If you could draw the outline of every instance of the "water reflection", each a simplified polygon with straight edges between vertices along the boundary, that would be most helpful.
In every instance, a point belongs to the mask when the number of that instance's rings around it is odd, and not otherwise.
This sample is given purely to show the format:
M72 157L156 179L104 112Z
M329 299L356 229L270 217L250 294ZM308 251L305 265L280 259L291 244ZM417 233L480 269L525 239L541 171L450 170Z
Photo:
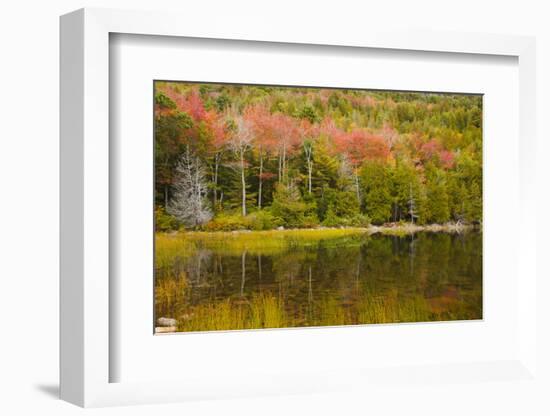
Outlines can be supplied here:
M191 256L178 258L171 266L157 270L157 288L161 285L167 296L156 302L156 315L178 318L178 331L253 328L280 326L300 326L354 324L388 322L478 319L482 318L482 235L476 231L463 234L423 233L401 237L380 235L372 235L348 245L335 246L322 241L312 247L294 247L270 254L255 253L200 249Z

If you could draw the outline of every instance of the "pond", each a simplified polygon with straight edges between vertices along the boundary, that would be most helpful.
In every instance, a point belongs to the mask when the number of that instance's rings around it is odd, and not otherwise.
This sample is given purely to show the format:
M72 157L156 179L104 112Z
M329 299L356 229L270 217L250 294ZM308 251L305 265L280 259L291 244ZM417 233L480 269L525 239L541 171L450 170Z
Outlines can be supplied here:
M177 319L177 326L172 331L195 331L367 324L482 319L482 233L472 231L461 233L439 233L423 232L401 236L396 236L358 232L349 235L294 239L290 234L285 236L282 244L270 244L271 235L261 235L254 244L254 232L244 238L227 236L212 244L212 234L192 236L157 239L157 260L155 284L155 316Z

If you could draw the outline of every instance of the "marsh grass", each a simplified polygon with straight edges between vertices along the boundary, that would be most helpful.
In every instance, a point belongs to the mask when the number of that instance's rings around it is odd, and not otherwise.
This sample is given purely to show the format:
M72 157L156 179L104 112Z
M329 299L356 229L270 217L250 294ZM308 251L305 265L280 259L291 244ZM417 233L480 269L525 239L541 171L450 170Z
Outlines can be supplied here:
M155 309L157 313L157 318L163 316L181 316L185 313L186 298L188 287L187 277L183 272L176 276L169 278L157 279L155 286Z
M435 224L424 226L405 224L396 226L372 226L368 228L323 228L253 231L208 232L200 231L183 231L175 233L156 233L156 267L160 268L171 265L175 258L186 258L192 256L200 249L209 249L215 251L222 251L226 254L239 254L246 250L250 254L276 254L293 247L304 247L322 245L327 247L348 246L359 245L372 234L380 234L398 236L403 236L422 231L456 233L470 230L472 227L467 225L447 224L439 225Z
M295 327L328 326L440 321L459 319L470 319L477 318L462 310L451 308L443 313L433 309L425 299L419 296L402 299L390 292L386 295L373 298L369 297L363 297L352 304L346 304L335 298L328 297L312 305L318 312L314 314L307 313L307 309L299 311L289 311L282 299L270 294L255 295L248 301L229 299L208 304L189 307L184 316L179 317L178 331L186 332L201 331L231 330Z
M182 232L170 234L156 233L156 266L160 268L171 264L176 257L188 257L192 255L199 249L209 249L215 251L222 251L226 254L234 254L239 255L245 250L250 254L275 254L296 246L302 247L315 246L322 242L325 246L331 246L360 244L363 239L368 237L365 228L347 228L345 229L302 229L261 231L215 232Z
M180 234L157 233L155 236L155 264L157 268L170 267L176 258L186 258L192 256L196 251L196 245L191 241Z
M267 295L260 294L253 296L251 300L246 302L229 299L205 305L196 306L189 308L189 312L178 320L178 331L203 331L226 330L252 329L263 328L277 328L289 326L287 322L286 316L283 305L276 297Z

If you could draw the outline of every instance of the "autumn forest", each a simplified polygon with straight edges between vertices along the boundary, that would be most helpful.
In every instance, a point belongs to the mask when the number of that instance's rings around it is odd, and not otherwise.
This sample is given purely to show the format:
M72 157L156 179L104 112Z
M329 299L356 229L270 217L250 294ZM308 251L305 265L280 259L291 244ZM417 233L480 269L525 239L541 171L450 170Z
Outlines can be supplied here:
M403 222L422 224L455 222L472 224L482 222L482 96L472 95L283 87L155 82L155 148L156 228L161 231L184 228L224 231L239 229L299 228L349 226Z

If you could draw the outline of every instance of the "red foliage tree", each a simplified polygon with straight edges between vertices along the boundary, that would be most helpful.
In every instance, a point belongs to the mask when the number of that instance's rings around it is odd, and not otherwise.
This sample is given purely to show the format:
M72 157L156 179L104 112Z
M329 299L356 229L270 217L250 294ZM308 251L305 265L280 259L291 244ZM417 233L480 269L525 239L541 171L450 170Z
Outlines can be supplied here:
M191 116L193 120L199 122L204 120L209 117L205 108L199 92L197 88L193 88L189 91L185 93L181 93L171 88L166 88L162 92L173 101L179 111L185 112Z
M454 167L454 154L451 152L447 150L441 150L439 154L439 157L441 165L446 169L450 169Z
M228 136L228 145L238 160L238 164L241 178L241 210L243 218L247 214L246 201L246 188L247 190L245 170L248 164L245 158L246 153L250 150L253 144L254 136L253 129L250 122L240 115L235 115L234 118L235 127Z
M208 126L211 132L210 153L211 151L213 162L212 176L213 188L213 206L216 207L218 199L218 178L219 168L223 154L228 146L229 136L227 129L227 122L225 117L214 113L216 117L211 117L209 120Z
M446 169L451 169L454 165L454 154L448 150L444 149L440 142L435 139L432 139L427 142L423 143L420 147L419 152L420 159L424 162L433 161L437 163L442 167Z
M356 193L358 200L360 200L360 190L358 176L358 169L365 160L375 160L383 162L387 161L390 155L390 150L385 140L380 136L374 135L364 129L355 129L350 132L338 132L334 138L335 150L346 158L353 168Z
M301 121L299 128L301 135L301 143L304 153L306 160L306 165L308 173L308 193L311 194L312 192L312 183L313 161L313 154L314 144L316 139L320 134L321 130L320 126L316 124L312 124L309 120L305 119Z
M259 169L258 178L259 182L258 193L258 207L262 208L262 191L264 179L269 179L274 176L272 173L264 172L264 158L274 154L277 148L277 142L271 113L264 105L257 105L246 108L244 116L252 129L254 137L254 146L257 151L259 162Z
M379 134L385 141L390 151L393 151L394 147L398 141L399 139L399 133L393 127L386 123L383 127L379 132Z
M274 133L274 138L277 144L276 145L279 156L279 162L278 177L280 182L286 183L287 175L287 158L293 154L298 144L300 135L298 126L295 119L282 113L274 113L271 118L272 126Z

